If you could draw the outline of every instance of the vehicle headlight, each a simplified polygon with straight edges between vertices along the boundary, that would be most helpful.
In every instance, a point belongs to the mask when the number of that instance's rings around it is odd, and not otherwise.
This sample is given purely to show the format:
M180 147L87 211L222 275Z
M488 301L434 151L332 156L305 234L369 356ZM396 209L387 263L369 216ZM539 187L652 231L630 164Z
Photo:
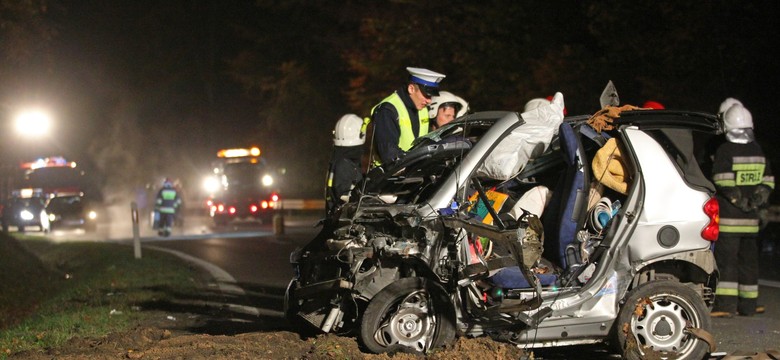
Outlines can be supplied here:
M220 183L217 178L213 177L214 176L210 176L206 178L205 178L203 182L203 187L205 191L209 193L213 193L219 190L220 186Z
M261 180L262 181L262 185L267 187L272 185L273 184L273 180L272 176L268 175L264 175Z
M97 217L97 212L95 211L89 211L87 215L88 219L93 220L95 220Z
M56 215L54 214L48 214L48 218L50 222L52 222L56 220Z
M20 218L27 221L32 220L34 219L34 215L28 210L22 210L20 213Z

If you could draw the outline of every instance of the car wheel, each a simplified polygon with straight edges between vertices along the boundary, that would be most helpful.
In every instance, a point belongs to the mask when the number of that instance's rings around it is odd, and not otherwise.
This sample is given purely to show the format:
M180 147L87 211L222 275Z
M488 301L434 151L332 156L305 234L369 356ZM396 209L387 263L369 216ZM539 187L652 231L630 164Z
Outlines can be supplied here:
M454 309L445 292L441 287L423 278L405 278L394 282L383 289L370 301L362 317L359 336L360 343L369 351L376 353L401 351L399 352L425 353L430 349L442 346L452 341L456 332Z
M616 342L624 359L645 359L657 355L683 359L701 359L708 353L709 347L707 343L692 334L688 329L696 327L711 332L711 320L706 305L701 297L692 289L676 281L649 281L632 290L621 308L615 330Z

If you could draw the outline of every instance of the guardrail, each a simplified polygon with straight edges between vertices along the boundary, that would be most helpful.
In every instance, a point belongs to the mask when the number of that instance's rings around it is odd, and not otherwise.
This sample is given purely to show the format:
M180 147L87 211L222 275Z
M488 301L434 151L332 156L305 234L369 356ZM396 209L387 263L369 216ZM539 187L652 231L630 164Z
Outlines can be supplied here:
M281 201L281 209L288 210L325 210L325 200L321 199L287 199Z

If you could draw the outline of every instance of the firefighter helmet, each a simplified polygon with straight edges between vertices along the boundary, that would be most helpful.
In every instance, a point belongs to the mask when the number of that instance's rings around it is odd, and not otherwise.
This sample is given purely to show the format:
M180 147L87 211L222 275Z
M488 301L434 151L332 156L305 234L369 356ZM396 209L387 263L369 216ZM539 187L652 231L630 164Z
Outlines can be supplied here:
M355 114L346 114L337 121L335 128L333 132L334 136L334 145L339 146L356 146L364 144L365 140L365 133L363 129L363 120Z
M440 91L438 96L434 96L429 107L429 119L435 119L438 114L438 109L441 107L453 107L456 113L455 118L460 117L466 114L469 109L468 104L463 98L446 91Z
M737 102L728 108L723 115L724 127L727 132L736 129L752 129L753 127L752 115L742 104Z
M665 109L664 105L656 101L651 100L647 100L643 105L642 108L648 109L661 110Z
M722 102L719 108L718 114L724 114L728 109L732 107L732 105L737 104L742 105L742 104L739 100L729 97Z

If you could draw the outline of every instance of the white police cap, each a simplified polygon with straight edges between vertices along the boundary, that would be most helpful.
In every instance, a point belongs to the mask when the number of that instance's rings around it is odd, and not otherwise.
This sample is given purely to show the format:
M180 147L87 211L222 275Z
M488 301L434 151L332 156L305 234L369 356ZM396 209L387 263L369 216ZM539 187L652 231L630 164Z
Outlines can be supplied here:
M421 88L428 96L439 96L438 86L440 81L444 79L446 75L422 68L406 67L410 74L410 81L419 85L422 85Z

